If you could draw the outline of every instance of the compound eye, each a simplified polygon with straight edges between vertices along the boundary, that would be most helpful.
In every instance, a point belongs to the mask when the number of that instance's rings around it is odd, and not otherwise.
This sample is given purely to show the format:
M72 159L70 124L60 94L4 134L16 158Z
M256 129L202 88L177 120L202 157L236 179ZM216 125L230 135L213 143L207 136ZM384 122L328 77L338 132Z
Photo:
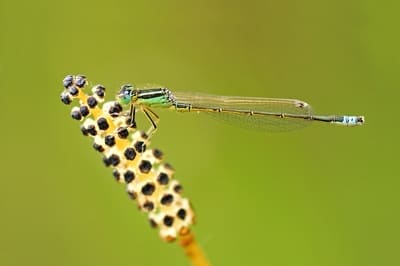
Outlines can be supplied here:
M120 91L118 97L122 105L123 104L129 104L131 102L133 91L133 86L129 84L126 84L122 86Z
M123 86L122 84L119 94L123 94L127 95L131 93L134 87L130 84L124 84Z

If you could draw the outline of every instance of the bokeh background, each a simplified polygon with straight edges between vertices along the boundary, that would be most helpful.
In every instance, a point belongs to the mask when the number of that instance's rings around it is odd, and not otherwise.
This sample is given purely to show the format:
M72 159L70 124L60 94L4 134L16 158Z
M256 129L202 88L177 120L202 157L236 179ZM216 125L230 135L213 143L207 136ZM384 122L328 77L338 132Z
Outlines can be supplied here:
M156 230L149 229L147 218L127 197L122 186L113 181L110 170L104 167L100 157L91 147L91 140L81 135L78 122L70 120L70 108L61 104L62 79L68 74L85 74L91 82L106 85L109 100L123 83L158 83L178 91L197 91L207 93L232 95L299 98L310 102L319 114L364 114L367 122L363 128L348 128L317 124L302 130L277 134L242 129L219 123L205 116L157 110L161 120L152 144L164 151L167 159L177 170L176 176L185 187L185 193L193 202L197 215L197 224L194 228L197 238L213 265L352 265L399 265L399 129L398 120L400 48L398 9L400 5L397 1L140 1L14 1L0 0L0 11L1 172L0 185L0 265L189 265L179 245L162 243Z

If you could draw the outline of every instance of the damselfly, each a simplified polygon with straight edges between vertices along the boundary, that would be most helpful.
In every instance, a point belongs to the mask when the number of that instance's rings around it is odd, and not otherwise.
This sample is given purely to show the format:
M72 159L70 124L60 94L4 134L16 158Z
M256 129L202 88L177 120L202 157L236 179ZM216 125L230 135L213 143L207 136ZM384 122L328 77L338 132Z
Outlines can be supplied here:
M219 119L241 126L269 131L285 131L297 129L308 125L311 121L326 122L347 126L355 126L364 124L364 117L351 115L314 115L311 106L307 103L303 101L295 99L264 98L250 97L206 95L208 94L184 92L173 92L166 88L157 88L137 89L129 84L123 85L118 96L122 104L131 104L130 114L132 118L131 121L134 122L136 107L142 110L152 124L151 133L157 128L158 116L149 108L156 107L167 108L175 110L179 112L198 112L210 114Z

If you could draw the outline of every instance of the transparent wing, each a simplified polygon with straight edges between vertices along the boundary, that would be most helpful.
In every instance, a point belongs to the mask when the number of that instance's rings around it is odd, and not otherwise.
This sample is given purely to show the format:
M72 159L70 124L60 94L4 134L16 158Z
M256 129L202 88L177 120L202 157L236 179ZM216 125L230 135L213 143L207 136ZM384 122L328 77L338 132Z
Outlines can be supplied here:
M205 113L219 120L238 126L247 128L278 132L298 129L306 126L310 124L311 120L306 118L312 116L312 108L308 103L294 99L265 98L249 97L227 96L207 95L207 94L183 92L174 92L173 95L177 103L190 104L194 110ZM290 117L290 115L294 115L299 117ZM200 110L195 109L200 108Z

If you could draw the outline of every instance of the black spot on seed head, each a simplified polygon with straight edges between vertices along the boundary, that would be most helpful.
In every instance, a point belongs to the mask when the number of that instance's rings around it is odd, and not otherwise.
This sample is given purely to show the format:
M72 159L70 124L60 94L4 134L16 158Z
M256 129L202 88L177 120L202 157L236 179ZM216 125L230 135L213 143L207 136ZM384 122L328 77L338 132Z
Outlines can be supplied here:
M152 211L154 208L154 203L150 201L146 201L143 205L143 208L147 210L148 211Z
M83 117L84 115L84 117L90 114L89 108L85 105L81 105L80 107L80 111Z
M119 181L120 177L120 174L118 170L116 169L114 169L112 174L113 174L114 177L116 181Z
M111 163L108 157L104 156L103 158L103 162L105 165L107 167L111 165Z
M105 144L110 147L114 146L116 144L115 137L112 135L109 135L105 136Z
M153 149L153 153L154 157L158 159L159 160L161 160L163 156L163 155L162 151L161 151L157 149Z
M102 117L100 117L97 121L97 126L98 124L99 129L103 130L107 130L109 127L109 125L106 118Z
M173 188L176 193L181 193L183 188L182 187L180 184L178 184L173 187L175 188Z
M119 138L124 139L125 139L129 136L129 132L126 127L121 127L117 129Z
M158 175L157 180L160 185L164 185L168 184L169 180L169 176L165 173L162 172Z
M60 97L61 97L61 100L64 104L69 105L72 101L71 97L70 96L67 92L63 92Z
M87 103L90 108L92 108L96 107L97 103L98 103L95 97L91 96L87 98Z
M134 192L127 191L128 196L133 200L137 198L137 194Z
M128 148L126 148L124 152L125 158L128 160L134 160L136 156L136 153L134 149L130 147Z
M149 173L152 167L152 163L151 165L150 161L146 160L142 160L140 164L139 165L139 170L143 173Z
M184 220L186 216L186 210L182 208L178 210L177 215L181 220Z
M155 191L155 187L154 184L150 183L148 183L144 185L141 190L143 194L147 196L151 196L154 192Z
M141 136L143 139L148 139L148 135L144 132L143 133L142 131Z
M110 165L116 166L120 163L120 159L118 155L114 154L112 154L108 159L110 163Z
M146 150L146 146L143 141L137 141L134 145L135 149L140 153L144 152Z
M104 152L104 147L102 145L95 143L93 143L93 147L96 151L100 152Z
M70 87L73 83L73 76L71 75L67 75L63 80L63 86L66 88Z
M78 88L74 86L70 86L68 89L69 93L73 96L77 96L79 94L79 90Z
M152 228L156 228L158 225L157 224L153 219L149 219L150 225Z
M163 196L160 201L162 203L160 204L166 205L170 205L173 201L174 199L172 194L167 194Z
M165 163L164 166L166 169L173 171L174 169L171 164L167 163Z
M166 215L163 220L164 225L168 227L171 227L173 225L174 219L174 218L168 215Z
M124 174L124 179L126 183L130 183L131 182L135 179L135 175L133 171L129 170L127 170Z

